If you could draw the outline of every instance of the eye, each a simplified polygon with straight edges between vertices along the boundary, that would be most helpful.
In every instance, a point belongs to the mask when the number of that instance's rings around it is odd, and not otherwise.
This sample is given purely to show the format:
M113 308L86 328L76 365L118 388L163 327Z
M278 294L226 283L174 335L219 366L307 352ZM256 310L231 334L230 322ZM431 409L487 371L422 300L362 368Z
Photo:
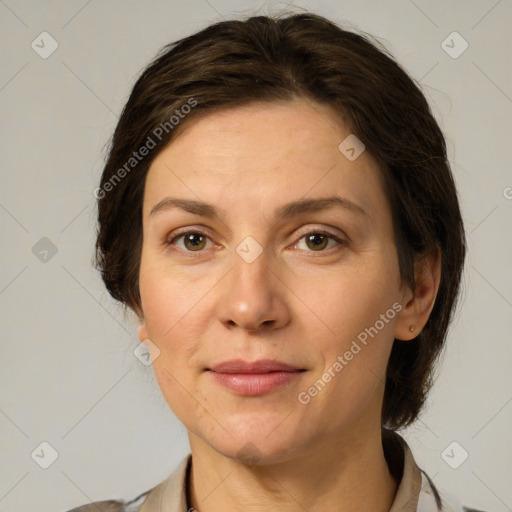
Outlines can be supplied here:
M336 235L324 229L317 229L315 230L311 230L301 236L298 243L296 245L298 246L303 239L307 248L311 250L307 252L327 252L325 251L330 241L338 242L338 245L347 245L347 241L343 240ZM329 249L333 247L331 246Z
M302 234L294 247L299 245L302 240L304 240L307 248L306 251L311 252L326 252L326 248L331 249L332 247L327 247L330 242L335 242L340 246L344 246L348 245L347 241L330 232L325 229L318 229L318 228ZM211 239L206 233L199 231L188 231L176 235L171 239L165 242L166 246L175 245L181 250L185 252L200 252L204 249L211 248ZM182 246L177 242L182 240ZM208 241L210 241L210 246L206 246Z
M178 247L183 250L189 252L199 252L206 247L206 241L211 239L204 233L199 231L190 231L178 235L166 242L166 245L174 245L174 242L178 240L183 239L183 247Z

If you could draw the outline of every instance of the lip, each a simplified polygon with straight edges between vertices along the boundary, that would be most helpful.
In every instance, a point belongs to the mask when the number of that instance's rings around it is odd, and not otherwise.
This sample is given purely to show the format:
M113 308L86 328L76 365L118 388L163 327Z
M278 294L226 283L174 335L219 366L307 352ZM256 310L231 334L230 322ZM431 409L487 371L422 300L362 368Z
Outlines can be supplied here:
M247 362L239 359L224 362L213 366L207 369L215 380L217 382L236 394L244 396L257 396L266 394L297 379L306 370L294 367L279 361L266 359L253 362Z
M229 374L262 374L274 372L294 372L301 371L301 369L277 360L268 359L264 359L252 362L247 362L241 359L235 359L216 364L206 370L220 373Z

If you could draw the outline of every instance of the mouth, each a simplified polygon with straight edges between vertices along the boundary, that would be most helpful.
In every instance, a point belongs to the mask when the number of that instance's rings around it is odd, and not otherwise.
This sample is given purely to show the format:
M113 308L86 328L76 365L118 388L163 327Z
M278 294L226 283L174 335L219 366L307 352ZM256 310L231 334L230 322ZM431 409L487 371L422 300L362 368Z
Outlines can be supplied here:
M210 368L206 369L217 383L227 388L236 394L244 396L257 396L269 393L299 378L306 370L302 368L295 367L280 361L266 359L253 362L248 362L241 360L233 360L214 365Z

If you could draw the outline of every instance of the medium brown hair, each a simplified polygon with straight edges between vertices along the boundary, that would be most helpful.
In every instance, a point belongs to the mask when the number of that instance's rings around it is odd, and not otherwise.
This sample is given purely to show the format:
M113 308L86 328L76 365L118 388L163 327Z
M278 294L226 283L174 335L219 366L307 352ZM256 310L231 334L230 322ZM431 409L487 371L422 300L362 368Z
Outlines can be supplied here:
M96 246L96 262L109 292L116 299L140 314L141 308L138 279L142 241L142 207L145 178L153 159L186 125L204 114L257 101L280 102L302 99L330 106L378 162L392 214L401 280L415 290L414 262L438 247L441 253L442 274L435 304L425 327L413 341L395 340L388 364L382 415L382 425L394 429L408 425L417 418L432 384L435 362L441 351L457 301L466 248L464 229L455 185L447 158L445 140L421 90L382 45L367 35L345 30L323 17L309 13L282 16L259 16L216 23L190 36L167 45L139 77L124 108L110 143L108 156L97 194L99 225ZM145 157L135 160L133 155L143 147L149 148Z

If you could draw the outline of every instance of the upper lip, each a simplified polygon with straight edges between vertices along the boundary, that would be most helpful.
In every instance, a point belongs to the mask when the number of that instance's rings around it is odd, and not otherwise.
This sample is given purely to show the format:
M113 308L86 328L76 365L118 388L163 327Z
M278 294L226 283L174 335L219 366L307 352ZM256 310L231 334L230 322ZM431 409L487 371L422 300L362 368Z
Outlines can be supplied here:
M260 374L280 371L289 372L303 371L301 369L276 360L266 359L250 362L239 359L236 359L216 364L206 369L208 370L221 373L234 374Z

